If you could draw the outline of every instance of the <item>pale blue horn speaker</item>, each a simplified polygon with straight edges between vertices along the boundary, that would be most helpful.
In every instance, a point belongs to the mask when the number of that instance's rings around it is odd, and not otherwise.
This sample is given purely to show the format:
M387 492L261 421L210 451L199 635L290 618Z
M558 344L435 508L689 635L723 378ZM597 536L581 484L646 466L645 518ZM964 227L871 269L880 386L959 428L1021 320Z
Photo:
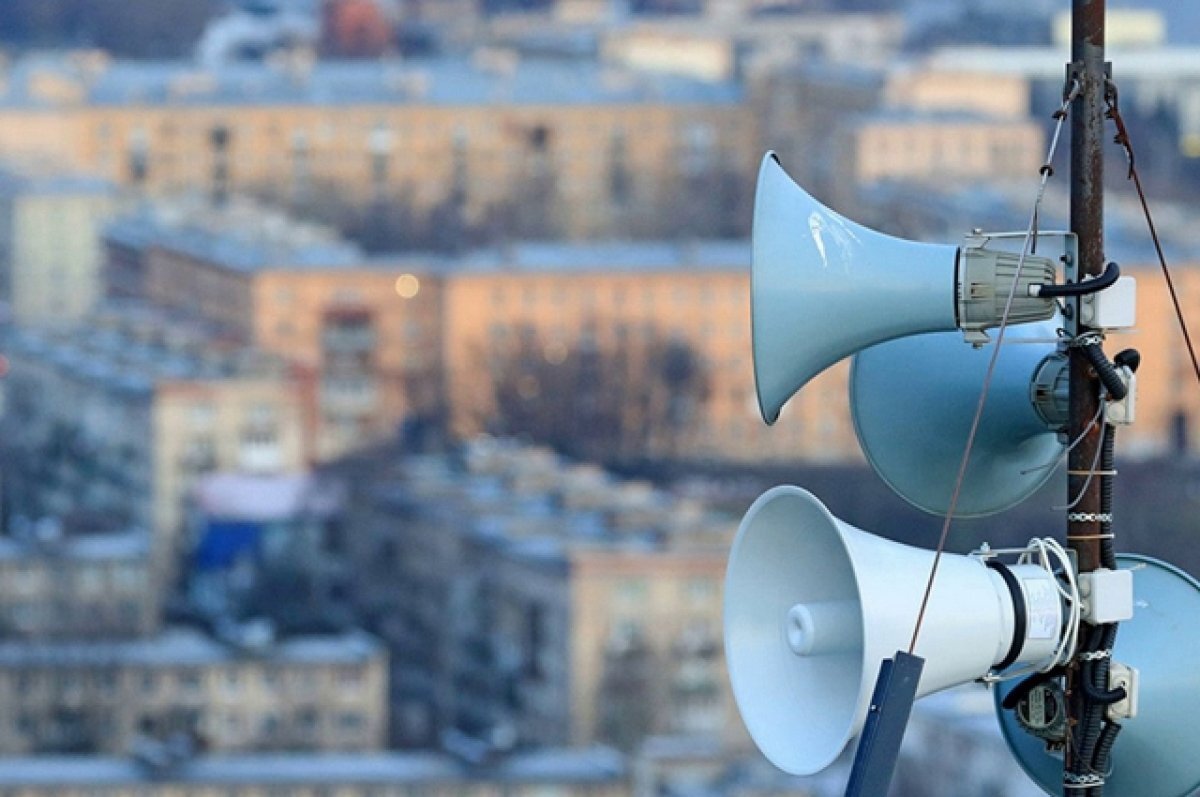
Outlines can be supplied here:
M922 510L941 515L947 512L995 343L976 348L964 345L960 335L952 332L915 335L870 347L855 355L850 378L850 405L858 440L872 468L900 496ZM1056 351L1054 323L1042 322L1007 329L954 513L958 517L984 516L1012 507L1032 495L1055 471L1066 444L1056 430L1066 423L1066 359Z
M1112 748L1111 765L1103 790L1104 797L1185 797L1200 791L1200 582L1176 567L1148 557L1118 553L1119 567L1133 572L1134 617L1119 624L1112 660L1138 670L1137 715L1120 721L1122 729ZM1020 681L1006 681L994 692L1002 734L1020 765L1043 790L1050 794L1063 794L1063 763L1061 753L1048 752L1045 742L1025 730L1014 712L1001 708L1002 702ZM1043 699L1038 708L1040 722L1050 722L1056 701Z
M759 407L765 422L774 423L786 401L814 376L831 365L865 347L891 339L931 331L962 329L975 341L987 340L981 330L997 325L1004 300L1014 279L1020 282L1008 319L1013 323L1049 318L1056 310L1052 300L1030 296L1029 285L1054 282L1057 267L1052 259L1033 256L1024 258L1018 271L1016 254L995 251L984 245L962 246L916 242L885 235L845 219L810 196L788 177L772 152L767 154L761 165L756 192L752 242L752 312L754 366Z

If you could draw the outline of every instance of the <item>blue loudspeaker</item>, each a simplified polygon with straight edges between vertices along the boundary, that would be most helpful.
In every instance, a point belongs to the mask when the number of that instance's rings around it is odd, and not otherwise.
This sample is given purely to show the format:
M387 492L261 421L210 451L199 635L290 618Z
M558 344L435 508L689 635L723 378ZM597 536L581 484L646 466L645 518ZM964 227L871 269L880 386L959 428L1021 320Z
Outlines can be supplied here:
M773 424L786 400L820 371L868 346L898 337L933 331L961 329L974 341L987 340L982 330L997 325L1001 306L1014 279L1020 282L1009 318L1014 323L1050 318L1055 310L1054 300L1030 296L1030 285L1055 282L1055 260L1031 255L1023 259L1018 273L1018 255L991 248L986 240L971 238L961 247L904 240L880 233L845 219L813 198L790 179L771 152L761 164L756 192L752 240L752 304L753 354L758 402L765 422Z
M1120 623L1112 661L1132 666L1139 672L1136 716L1121 721L1122 729L1112 749L1111 770L1104 788L1105 797L1184 797L1200 790L1200 583L1179 569L1150 557L1118 554L1119 567L1133 571L1134 617ZM998 717L1003 734L1015 758L1030 777L1049 794L1063 794L1063 764L1061 754L1048 753L1044 742L1023 730L1013 712L1000 708L1005 697L1016 687L1016 682L1005 682L995 692Z
M917 335L883 343L861 351L854 358L850 380L850 405L859 442L874 471L898 494L920 509L936 514L946 513L995 343L976 348L962 344L961 335L952 332ZM1053 429L1066 418L1048 420L1035 406L1035 376L1051 358L1066 364L1056 352L1054 323L1042 322L1007 329L954 515L962 517L982 516L1003 510L1024 501L1050 477L1066 445ZM1055 415L1054 395L1045 395L1043 412ZM1065 395L1057 406L1065 410Z

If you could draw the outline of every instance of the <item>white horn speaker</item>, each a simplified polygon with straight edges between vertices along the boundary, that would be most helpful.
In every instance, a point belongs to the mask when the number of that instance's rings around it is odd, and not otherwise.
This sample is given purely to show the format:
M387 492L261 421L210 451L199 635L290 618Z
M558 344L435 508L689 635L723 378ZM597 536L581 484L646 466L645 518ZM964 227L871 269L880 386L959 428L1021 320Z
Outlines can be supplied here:
M873 469L901 497L925 511L943 516L947 511L994 348L964 346L958 333L926 333L883 343L860 351L854 358L850 379L850 405L858 440ZM1054 472L1066 445L1056 431L1066 423L1066 359L1056 351L1054 323L1046 322L1008 328L1000 351L954 515L973 518L1004 510L1030 497Z
M1176 567L1143 555L1117 554L1118 567L1133 571L1134 618L1120 622L1111 660L1138 670L1137 715L1120 721L1122 729L1115 742L1103 792L1106 797L1186 797L1200 791L1200 734L1197 730L1200 701L1200 582ZM1019 682L1005 681L994 692L1002 733L1021 767L1049 794L1063 794L1063 762L1061 752L1050 752L1042 740L1026 732L1013 712L1001 708L1001 703ZM1052 712L1046 708L1056 701L1039 701L1041 719L1049 722Z
M934 556L933 552L881 539L838 520L812 495L798 487L780 486L761 495L745 514L730 554L725 585L725 651L735 699L749 733L763 754L780 769L799 775L813 774L829 766L862 729L881 660L908 648ZM1002 572L975 557L944 554L914 654L926 658L917 696L980 678L994 668L1041 661L1054 654L1061 633L1062 609L1052 575L1038 565L1015 565Z
M981 330L997 325L1013 279L1019 276L1018 291L1009 316L1011 323L1050 318L1055 308L1051 299L1029 297L1029 285L1055 282L1055 261L1029 255L1017 275L1017 254L989 249L985 244L957 246L916 242L888 236L849 221L815 200L788 177L773 153L768 153L761 164L756 192L752 239L752 316L754 365L759 408L766 423L774 423L785 401L824 368L872 344L916 333L963 329L974 342L987 339Z

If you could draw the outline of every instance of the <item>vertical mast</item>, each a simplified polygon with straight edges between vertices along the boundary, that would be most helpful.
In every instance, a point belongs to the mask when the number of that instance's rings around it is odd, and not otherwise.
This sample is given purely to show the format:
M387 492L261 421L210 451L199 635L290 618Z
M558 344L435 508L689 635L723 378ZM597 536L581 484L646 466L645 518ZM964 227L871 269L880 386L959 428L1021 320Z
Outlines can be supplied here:
M1103 210L1103 149L1106 76L1105 53L1105 0L1072 0L1072 48L1068 82L1077 81L1081 90L1071 109L1070 229L1078 236L1079 248L1078 279L1101 273L1104 267ZM1068 496L1074 506L1069 510L1067 533L1069 546L1077 553L1079 572L1089 572L1101 567L1100 523L1097 517L1101 510L1101 478L1087 476L1094 469L1103 433L1101 425L1091 427L1091 420L1096 417L1100 399L1097 379L1082 349L1075 347L1070 350L1069 405L1069 437L1079 442L1069 455ZM1084 712L1084 695L1078 686L1079 660L1074 661L1067 675L1069 734L1074 735ZM1076 770L1076 750L1068 742L1064 764L1068 772ZM1074 319L1078 319L1078 300L1074 300ZM1087 331L1076 326L1077 335ZM1068 795L1078 791L1067 789L1063 792Z

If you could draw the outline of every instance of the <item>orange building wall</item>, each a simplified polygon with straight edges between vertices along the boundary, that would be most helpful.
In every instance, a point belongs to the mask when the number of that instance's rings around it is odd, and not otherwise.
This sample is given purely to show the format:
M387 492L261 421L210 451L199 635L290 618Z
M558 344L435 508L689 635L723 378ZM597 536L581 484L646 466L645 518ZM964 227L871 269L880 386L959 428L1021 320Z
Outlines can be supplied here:
M1136 277L1138 290L1137 327L1132 331L1110 335L1105 347L1110 357L1125 348L1137 348L1143 357L1137 375L1138 382L1136 420L1132 426L1120 428L1117 439L1118 456L1144 457L1173 453L1175 417L1180 413L1185 414L1189 452L1200 451L1200 386L1194 373L1164 278L1158 266L1142 265L1125 269L1123 273ZM1200 272L1194 264L1174 264L1171 273L1194 343L1200 346Z
M534 328L543 342L576 346L586 323L594 318L597 342L601 347L614 345L623 328L638 336L648 329L686 342L707 363L710 380L709 398L697 422L687 432L685 450L689 456L757 460L810 458L819 461L860 460L856 439L846 409L848 367L843 363L815 380L788 406L776 426L766 427L759 416L755 396L750 334L749 275L744 269L731 267L729 271L710 271L549 273L509 272L458 275L447 283L444 347L449 402L455 432L466 435L481 431L491 408L486 356L498 337L524 326Z

